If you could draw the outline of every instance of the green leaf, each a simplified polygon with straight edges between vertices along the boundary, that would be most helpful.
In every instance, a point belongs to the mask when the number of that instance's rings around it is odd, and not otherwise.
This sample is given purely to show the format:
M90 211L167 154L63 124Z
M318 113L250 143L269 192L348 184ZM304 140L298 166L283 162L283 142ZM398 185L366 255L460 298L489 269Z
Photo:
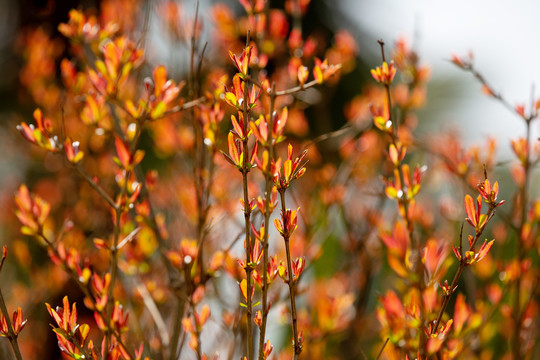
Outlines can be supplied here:
M159 102L154 108L151 113L150 115L153 120L160 118L166 111L167 107L165 103L163 102Z

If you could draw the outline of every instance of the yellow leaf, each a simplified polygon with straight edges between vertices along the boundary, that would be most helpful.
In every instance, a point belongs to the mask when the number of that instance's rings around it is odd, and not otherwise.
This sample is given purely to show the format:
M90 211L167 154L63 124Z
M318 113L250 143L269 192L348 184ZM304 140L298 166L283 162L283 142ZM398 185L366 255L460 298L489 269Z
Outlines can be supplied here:
M240 284L240 286L241 292L243 296L247 303L247 280L245 279L243 279Z

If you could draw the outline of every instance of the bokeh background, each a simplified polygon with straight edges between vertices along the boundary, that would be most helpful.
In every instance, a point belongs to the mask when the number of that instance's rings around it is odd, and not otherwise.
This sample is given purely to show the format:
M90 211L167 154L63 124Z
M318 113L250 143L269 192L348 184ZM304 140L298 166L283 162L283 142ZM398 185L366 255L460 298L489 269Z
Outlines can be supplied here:
M351 33L359 45L359 69L350 76L350 85L340 95L350 98L361 89L361 82L366 81L365 70L378 62L379 50L376 40L383 39L390 45L403 36L418 53L422 61L432 68L432 80L429 85L427 105L420 112L419 134L442 127L459 127L465 140L469 143L479 142L488 135L494 135L500 139L500 151L503 158L509 153L509 139L523 133L523 124L515 122L506 110L481 94L479 85L470 75L460 71L448 61L452 54L466 55L473 50L476 64L494 88L499 91L512 103L528 103L532 92L540 93L540 86L535 86L535 81L540 78L540 48L537 44L540 24L536 19L540 6L534 0L520 0L511 2L472 1L460 0L449 3L418 0L404 2L395 0L338 0L314 0L305 22L313 27L319 27L323 33L343 28ZM0 0L0 88L1 144L3 156L0 160L0 183L4 189L13 176L22 177L26 164L19 151L14 151L13 134L14 117L30 114L33 108L30 100L20 87L21 49L18 39L25 28L41 26L49 33L56 33L57 24L66 20L69 9L79 7L90 8L99 6L100 1ZM154 47L149 56L154 62L175 63L173 69L185 70L186 50L172 46L163 35L158 14L151 16L150 34ZM181 1L186 12L194 12L195 1ZM210 6L218 1L199 1L203 16ZM147 1L148 8L157 8L159 0ZM342 114L336 114L336 125L344 121ZM208 25L205 30L207 37L210 30ZM225 2L234 5L236 1L230 0Z

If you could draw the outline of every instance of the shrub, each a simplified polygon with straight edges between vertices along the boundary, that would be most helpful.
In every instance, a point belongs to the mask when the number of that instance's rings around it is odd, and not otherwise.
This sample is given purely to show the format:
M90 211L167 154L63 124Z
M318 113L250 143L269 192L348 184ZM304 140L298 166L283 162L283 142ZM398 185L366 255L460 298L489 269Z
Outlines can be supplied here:
M403 40L397 42L391 54L380 40L381 64L371 70L372 79L345 106L346 125L317 135L309 108L325 121L333 115L324 101L356 66L357 48L351 35L344 31L335 33L330 46L301 24L310 1L285 1L283 8L271 8L268 2L240 0L244 14L237 15L223 3L210 8L215 41L203 44L202 24L208 21L197 9L191 18L174 2L160 3L158 10L170 38L188 48L186 80L178 81L174 69L151 62L145 50L152 41L144 11L122 2L105 2L98 17L82 10L72 10L57 30L70 42L68 46L38 28L23 35L25 64L20 79L38 108L16 128L33 146L39 174L15 192L15 211L24 240L11 241L19 274L25 274L32 292L13 282L8 299L17 309L12 317L0 291L0 334L8 339L17 360L46 350L39 338L49 322L64 358L121 359L233 358L359 358L417 359L496 358L533 358L536 353L538 260L536 253L540 206L529 194L538 151L532 144L531 125L537 117L540 100L514 107L491 87L474 66L472 58L453 56L450 61L479 80L483 92L513 112L527 127L523 138L511 140L516 160L509 168L513 179L500 187L511 204L503 206L495 174L496 141L465 150L457 133L435 133L426 140L416 135L417 110L424 105L430 72ZM26 328L26 309L38 305ZM35 259L25 271L29 253ZM5 245L0 271L8 252ZM49 261L38 260L46 251Z

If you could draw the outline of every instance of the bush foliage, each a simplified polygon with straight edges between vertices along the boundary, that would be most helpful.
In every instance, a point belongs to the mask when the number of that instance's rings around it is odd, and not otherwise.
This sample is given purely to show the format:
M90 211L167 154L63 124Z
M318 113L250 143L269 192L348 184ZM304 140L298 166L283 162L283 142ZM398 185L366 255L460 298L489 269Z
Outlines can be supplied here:
M19 80L36 109L17 126L32 161L27 183L19 186L14 197L14 216L6 221L6 229L21 228L3 247L0 328L5 358L30 359L57 349L63 359L290 359L495 359L537 359L540 202L529 194L539 153L531 132L540 104L533 96L530 106L510 104L480 75L471 56L452 56L451 62L480 81L484 93L506 107L527 129L521 138L511 140L514 161L497 164L496 140L490 138L484 145L465 148L458 133L441 131L422 138L414 131L420 121L415 112L424 105L431 71L403 39L390 46L379 40L380 62L371 66L371 81L359 85L356 97L341 100L346 123L338 128L328 99L339 97L338 87L349 74L359 70L357 45L350 34L341 30L325 37L304 23L310 0L287 0L275 9L265 0L239 0L240 12L218 2L204 12L173 2L159 2L152 11L159 17L160 35L182 49L184 70L157 63L151 53L156 35L149 29L148 10L136 1L103 1L98 13L76 8L54 33L37 26L22 32L19 43L24 61ZM504 182L495 179L506 171L512 175Z

